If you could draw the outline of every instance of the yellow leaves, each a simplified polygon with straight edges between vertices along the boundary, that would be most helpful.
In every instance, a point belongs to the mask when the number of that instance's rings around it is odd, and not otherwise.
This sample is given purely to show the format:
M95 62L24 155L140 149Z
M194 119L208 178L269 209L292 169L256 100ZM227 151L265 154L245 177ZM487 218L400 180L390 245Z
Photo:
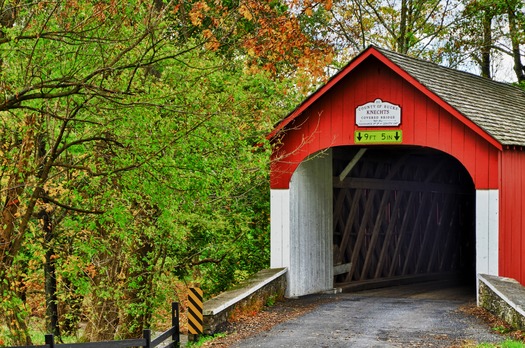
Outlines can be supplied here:
M215 51L220 47L220 43L215 36L211 30L207 29L204 29L202 33L203 36L206 40L205 44L205 48L211 51Z
M211 30L207 29L206 29L204 30L203 30L202 34L204 38L209 39L213 37L214 36Z
M307 16L311 16L313 13L314 6L315 7L320 5L324 6L325 10L330 11L333 5L333 0L291 0L290 2L292 6L293 7L297 9L304 9L302 10Z
M205 48L211 51L216 51L219 49L220 45L220 43L214 38L205 43Z
M307 7L305 10L305 14L308 16L312 16L313 14L313 12L312 7Z
M244 4L242 4L239 8L239 13L246 19L250 21L254 18L253 17L249 8Z
M210 7L203 1L199 1L194 4L191 11L190 11L189 15L191 23L196 26L201 26L202 24L202 20L204 19L205 15L210 9Z

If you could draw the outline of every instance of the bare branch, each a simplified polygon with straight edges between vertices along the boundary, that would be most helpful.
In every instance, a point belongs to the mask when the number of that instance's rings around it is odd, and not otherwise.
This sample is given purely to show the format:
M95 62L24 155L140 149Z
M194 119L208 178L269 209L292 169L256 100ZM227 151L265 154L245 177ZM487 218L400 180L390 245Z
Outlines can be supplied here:
M96 214L101 215L99 214L104 214L104 211L92 210L87 210L70 206L59 202L52 198L47 195L42 195L41 198L50 202L64 209L81 213L90 214Z

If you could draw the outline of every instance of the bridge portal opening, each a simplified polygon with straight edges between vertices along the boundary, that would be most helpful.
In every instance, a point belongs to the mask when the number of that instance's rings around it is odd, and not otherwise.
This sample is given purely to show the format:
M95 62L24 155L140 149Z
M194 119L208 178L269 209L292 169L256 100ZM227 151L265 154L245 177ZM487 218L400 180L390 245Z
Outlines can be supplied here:
M450 155L430 148L409 146L371 147L342 146L333 148L333 241L334 285L347 291L440 279L459 279L471 285L475 284L476 255L475 230L475 190L472 178L460 162Z

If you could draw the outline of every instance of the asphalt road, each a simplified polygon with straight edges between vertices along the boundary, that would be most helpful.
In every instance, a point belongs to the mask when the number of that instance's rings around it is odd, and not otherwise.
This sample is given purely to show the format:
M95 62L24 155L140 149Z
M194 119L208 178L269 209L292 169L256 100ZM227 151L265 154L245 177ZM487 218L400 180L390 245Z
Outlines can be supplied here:
M502 337L492 332L490 328L478 318L466 314L459 309L472 304L475 300L473 293L459 287L437 288L431 284L406 286L349 294L336 294L333 302L321 304L313 311L299 318L274 326L271 330L240 342L234 347L264 347L268 348L285 347L436 347L460 347L465 343L498 342L504 341Z

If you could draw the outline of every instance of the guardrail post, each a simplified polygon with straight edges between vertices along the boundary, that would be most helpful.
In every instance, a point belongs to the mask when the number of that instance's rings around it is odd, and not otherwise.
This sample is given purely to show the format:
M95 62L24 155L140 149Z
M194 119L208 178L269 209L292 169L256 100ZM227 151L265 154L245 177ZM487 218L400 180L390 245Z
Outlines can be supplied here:
M144 330L143 331L143 337L146 341L146 345L145 346L146 348L150 348L151 346L151 330L147 329L146 329Z
M175 347L179 347L180 345L180 329L179 316L180 312L179 311L179 303L175 302L172 302L172 326L174 330L172 337L172 341L176 343Z
M48 345L49 347L50 348L55 348L54 337L54 335L52 334L46 334L45 337L45 345Z
M196 342L198 340L198 336L203 333L203 292L200 288L196 287L190 287L188 294L188 308L187 312L188 322L188 338Z

